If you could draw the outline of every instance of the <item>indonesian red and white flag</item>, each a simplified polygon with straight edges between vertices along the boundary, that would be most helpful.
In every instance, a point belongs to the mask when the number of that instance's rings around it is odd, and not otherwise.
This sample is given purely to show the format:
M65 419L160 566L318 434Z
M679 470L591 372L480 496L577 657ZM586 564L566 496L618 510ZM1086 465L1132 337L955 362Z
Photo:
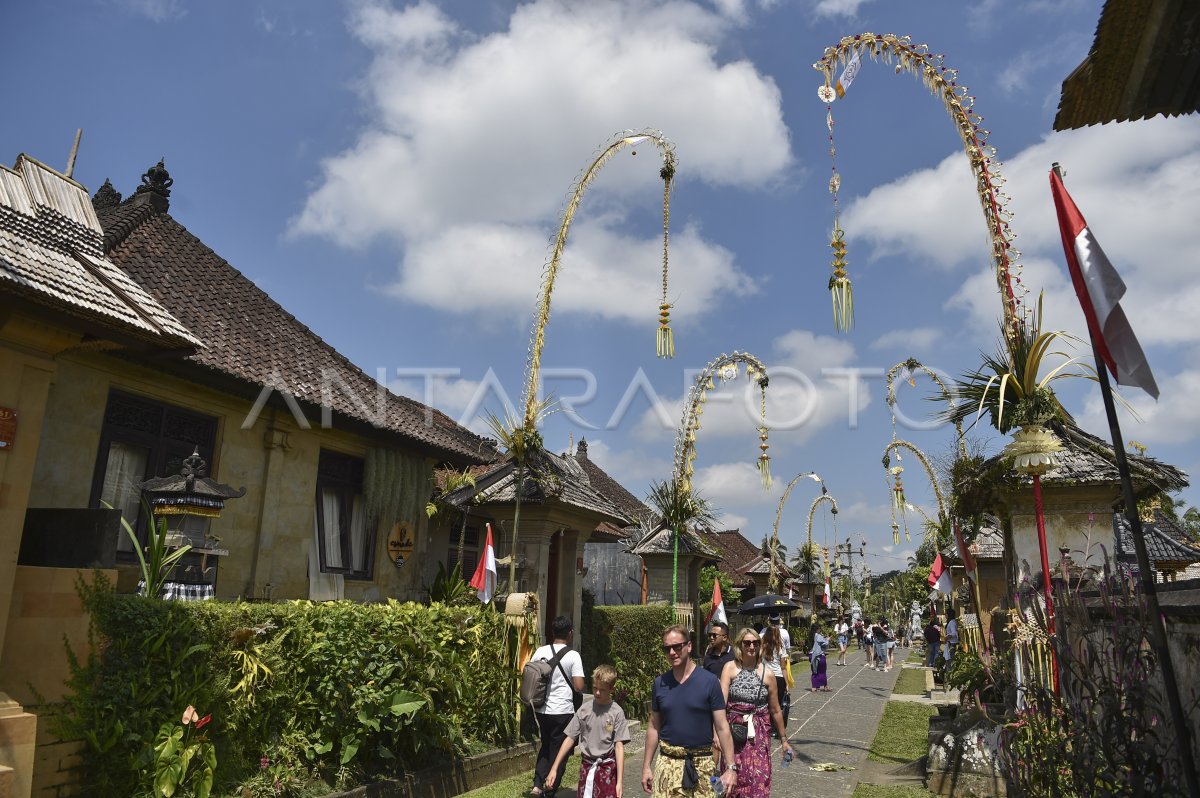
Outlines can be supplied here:
M940 552L938 552L932 565L928 579L928 584L940 592L948 594L952 592L952 586L950 570L944 563Z
M963 536L957 520L953 523L953 532L966 573L969 579L973 582L977 582L977 565L974 556L965 540Z
M476 589L478 598L485 604L490 602L495 592L497 577L497 568L490 522L486 527L485 547L474 574L469 584Z
M712 606L704 623L706 627L715 620L728 624L728 620L724 606L719 578L714 578L714 583L712 601Z
M1119 302L1126 292L1125 284L1101 248L1057 173L1052 170L1050 174L1051 188L1059 222L1064 249L1074 288L1083 310L1096 351L1119 385L1140 387L1157 400L1159 391L1147 360Z

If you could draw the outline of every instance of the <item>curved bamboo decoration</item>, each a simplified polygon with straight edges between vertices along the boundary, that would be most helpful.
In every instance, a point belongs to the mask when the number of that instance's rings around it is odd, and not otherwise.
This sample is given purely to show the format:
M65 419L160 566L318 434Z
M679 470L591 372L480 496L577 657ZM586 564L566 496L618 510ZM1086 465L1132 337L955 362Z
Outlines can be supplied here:
M832 506L831 512L835 517L835 524L838 511L838 506L836 501L832 495L825 493L813 500L810 508L807 523L807 545L812 546L812 529L815 513L817 506L823 502L828 501Z
M857 55L867 54L873 59L883 57L888 64L897 62L897 73L903 68L920 79L935 96L941 99L957 128L976 179L976 188L992 241L992 255L995 266L997 285L1001 295L1005 331L1011 335L1021 322L1018 316L1019 299L1014 288L1014 282L1020 284L1019 252L1010 244L1015 237L1010 226L1012 215L1004 206L1010 198L999 189L1005 182L1000 173L995 148L987 144L988 131L980 126L984 118L971 109L976 98L957 82L957 71L943 66L943 55L928 53L928 45L912 45L910 37L887 34L863 33L842 38L837 45L825 49L822 59L812 66L825 75L825 87L832 87L834 68Z
M823 496L827 492L823 482L814 471L798 473L787 485L778 504L772 535L772 545L768 586L771 593L777 593L778 572L775 555L777 549L779 536L779 527L783 509L793 489L802 478L811 478L821 484Z
M892 452L899 449L907 450L915 457L922 466L935 494L939 521L943 521L949 517L946 502L940 485L937 480L933 466L924 453L912 443L902 440L893 440L884 450L882 461L885 472L889 471ZM896 522L896 508L893 502L892 507L892 524L894 539L898 544L898 526ZM924 532L928 537L928 528ZM903 517L903 507L901 513Z
M897 440L896 431L896 417L895 408L897 401L895 386L895 379L901 370L906 370L911 373L918 371L925 373L941 390L949 403L953 406L952 394L948 386L941 380L937 374L914 358L896 364L887 371L886 378L887 392L886 401L891 412L891 416L893 432L893 440ZM957 419L953 421L956 432L956 441L958 445L959 456L965 458L967 454L967 449L961 422Z
M760 388L761 420L759 427L760 451L758 465L765 489L770 487L769 457L767 453L768 428L766 424L765 398L769 378L766 368L759 359L748 353L735 351L730 355L722 354L708 364L697 377L685 403L680 427L675 444L673 471L674 477L684 490L691 491L691 478L694 472L696 434L700 428L700 421L707 392L715 387L715 380L731 381L738 376L738 364L744 364L748 378L757 382Z
M540 373L540 363L545 341L545 331L550 315L551 297L571 223L581 201L584 190L593 180L603 165L622 149L649 142L661 151L663 165L659 173L664 182L663 206L664 210L663 254L663 295L660 305L659 356L673 356L673 340L667 325L670 305L667 300L667 257L669 210L669 197L676 166L674 146L661 132L648 130L639 132L623 132L607 145L577 179L566 207L555 241L551 257L544 270L540 295L530 340L527 363L523 425L527 430L535 429L538 418L537 386Z

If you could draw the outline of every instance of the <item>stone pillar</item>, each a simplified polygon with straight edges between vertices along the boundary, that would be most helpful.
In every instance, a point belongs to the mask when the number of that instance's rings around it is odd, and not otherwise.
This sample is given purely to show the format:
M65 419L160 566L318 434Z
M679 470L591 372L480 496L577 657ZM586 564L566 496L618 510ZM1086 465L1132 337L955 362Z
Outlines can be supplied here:
M1043 502L1046 530L1047 551L1052 570L1059 563L1059 547L1066 546L1071 550L1073 560L1077 565L1100 564L1104 555L1100 543L1111 553L1113 549L1112 511L1120 492L1120 485L1066 485L1054 483L1052 471L1043 481ZM1024 576L1031 578L1042 571L1032 487L1012 491L1006 498L1011 518L1012 538L1012 555L1018 581ZM1091 532L1091 558L1085 556L1088 543L1089 527Z

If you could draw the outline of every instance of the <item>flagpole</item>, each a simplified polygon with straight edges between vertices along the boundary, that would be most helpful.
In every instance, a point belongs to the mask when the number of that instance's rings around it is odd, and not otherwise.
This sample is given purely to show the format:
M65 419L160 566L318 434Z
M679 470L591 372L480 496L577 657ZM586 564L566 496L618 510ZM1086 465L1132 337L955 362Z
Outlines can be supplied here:
M1149 612L1151 645L1162 671L1166 697L1175 730L1176 742L1189 794L1200 795L1200 777L1197 773L1188 720L1184 714L1177 679L1166 636L1165 619L1160 608L1154 576L1151 567L1124 447L1107 368L1096 342L1094 332L1089 324L1089 337L1095 360L1096 371L1113 444L1114 457L1121 481L1125 517L1130 527L1139 570L1139 579ZM1063 174L1059 163L1054 163L1052 168L1061 182Z
M1043 574L1043 587L1047 616L1047 631L1048 635L1052 640L1055 633L1055 613L1052 594L1053 594L1049 567L1043 501L1040 478L1039 474L1033 474L1033 483L1034 505L1041 563ZM1059 675L1057 658L1053 642L1050 647L1052 685L1055 695L1059 695Z

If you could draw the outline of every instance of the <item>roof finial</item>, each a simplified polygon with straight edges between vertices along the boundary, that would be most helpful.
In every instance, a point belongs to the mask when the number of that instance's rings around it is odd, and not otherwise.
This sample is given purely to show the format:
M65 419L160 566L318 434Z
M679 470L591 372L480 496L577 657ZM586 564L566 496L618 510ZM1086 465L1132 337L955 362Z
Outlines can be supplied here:
M145 197L144 201L149 201L159 212L165 212L169 206L170 187L174 184L164 164L165 159L161 159L158 163L147 171L142 177L142 184L135 191L135 197Z
M92 197L92 202L95 209L100 210L115 207L121 203L122 196L115 188L109 179L106 179L104 183Z
M576 449L576 455L577 459L588 459L588 445L585 437L581 437L581 438Z

